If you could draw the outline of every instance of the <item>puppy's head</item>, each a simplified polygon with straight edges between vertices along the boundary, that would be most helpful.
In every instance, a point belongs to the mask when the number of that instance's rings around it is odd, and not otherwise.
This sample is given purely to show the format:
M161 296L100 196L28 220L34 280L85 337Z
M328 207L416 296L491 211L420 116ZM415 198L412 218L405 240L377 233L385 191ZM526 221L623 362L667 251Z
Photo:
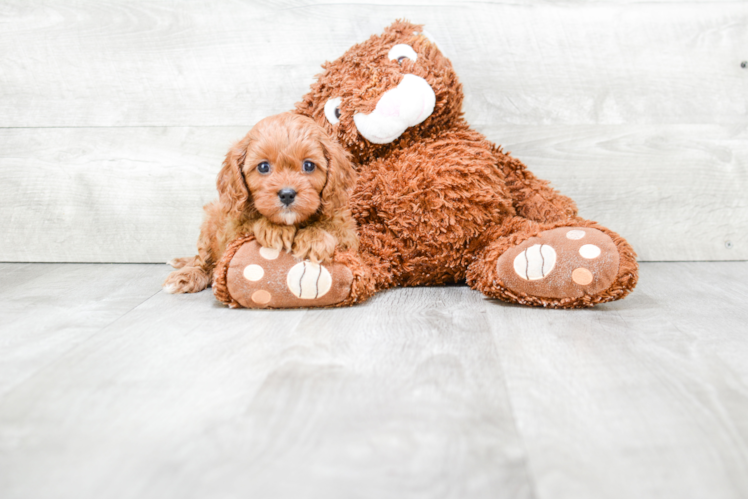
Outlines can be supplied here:
M284 225L293 225L303 223L316 213L331 218L335 211L347 205L349 192L354 180L354 172L345 150L311 119L294 113L284 113L263 119L253 127L251 131L229 151L218 178L219 198L227 211L236 217L250 216L258 212L274 223Z

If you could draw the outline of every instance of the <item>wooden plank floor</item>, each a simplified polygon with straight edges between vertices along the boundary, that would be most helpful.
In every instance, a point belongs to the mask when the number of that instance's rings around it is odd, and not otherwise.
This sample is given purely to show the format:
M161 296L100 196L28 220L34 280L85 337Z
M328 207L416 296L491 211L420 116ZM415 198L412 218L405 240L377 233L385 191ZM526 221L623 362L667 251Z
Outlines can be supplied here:
M0 496L123 497L201 496L564 497L617 496L746 497L748 486L748 262L643 263L639 288L626 300L585 311L552 311L513 306L490 300L465 287L399 289L381 294L360 307L335 310L253 311L224 309L209 293L172 297L159 290L168 269L160 265L44 264L0 264Z

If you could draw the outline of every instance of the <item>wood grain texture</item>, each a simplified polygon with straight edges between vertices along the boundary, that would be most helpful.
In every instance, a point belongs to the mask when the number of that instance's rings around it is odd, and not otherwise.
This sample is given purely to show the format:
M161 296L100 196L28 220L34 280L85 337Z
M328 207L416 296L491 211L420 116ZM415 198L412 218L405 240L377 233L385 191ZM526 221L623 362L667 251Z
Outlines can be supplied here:
M397 289L379 295L364 305L346 309L274 311L227 310L207 292L187 296L151 295L169 271L166 266L0 264L2 338L18 338L0 349L0 378L17 382L0 392L0 497L539 497L745 497L748 493L748 344L747 335L748 262L718 263L642 263L640 287L625 300L582 311L554 311L503 304L464 287ZM85 338L69 333L88 328ZM135 297L151 297L133 306Z
M55 362L0 398L0 495L5 496L115 496L264 497L273 496L346 497L524 497L532 495L522 445L515 430L494 342L483 314L483 298L465 287L446 289L410 289L382 295L362 307L336 310L255 311L229 310L215 301L210 291L188 296L157 295L59 357ZM152 284L160 284L168 269L160 265L153 274ZM27 299L32 314L37 303Z
M335 59L351 46L380 31L398 17L424 24L451 58L465 86L467 118L476 125L513 124L610 124L707 123L744 124L748 106L748 72L740 67L748 41L748 3L707 0L685 3L649 1L571 2L410 2L406 5L382 0L362 2L282 1L123 1L5 0L0 7L0 68L0 123L1 127L249 125L268 115L288 110L305 92L323 61Z
M26 380L64 354L160 291L160 283L154 282L154 271L159 272L162 268L150 265L108 266L77 264L28 264L24 265L0 264L0 330L0 396Z
M0 129L0 210L4 215L0 220L0 261L158 262L195 253L203 204L216 197L215 178L227 148L247 131L242 127ZM610 125L606 126L497 126L483 128L488 137L524 161L532 170L578 202L582 215L607 225L629 239L642 260L748 260L748 127L704 125L672 125L648 126Z
M485 310L499 347L517 424L526 446L537 494L542 497L745 497L748 493L748 348L745 325L748 320L748 263L650 263L642 266L639 287L630 298L586 311L565 312L488 306Z
M0 8L0 261L81 262L156 262L193 253L203 204L214 197L214 176L227 147L261 117L288 110L304 94L323 61L332 59L401 16L424 24L453 62L465 88L465 116L475 127L525 161L533 171L576 199L584 216L602 222L630 239L642 260L748 260L748 218L745 193L748 186L748 71L739 65L748 58L748 3L726 1L666 2L642 0L543 2L516 1L476 2L353 2L220 0L216 1L6 0Z
M215 180L223 157L232 143L246 133L246 129L207 128L0 129L0 187L8 196L0 201L3 216L0 229L4 235L0 260L9 261L96 262L164 262L176 256L195 254L203 204L216 197Z
M627 238L643 261L722 260L748 260L748 126L659 125L615 126L490 127L482 131L528 165L535 174L551 181L556 188L576 201L583 217L598 221Z

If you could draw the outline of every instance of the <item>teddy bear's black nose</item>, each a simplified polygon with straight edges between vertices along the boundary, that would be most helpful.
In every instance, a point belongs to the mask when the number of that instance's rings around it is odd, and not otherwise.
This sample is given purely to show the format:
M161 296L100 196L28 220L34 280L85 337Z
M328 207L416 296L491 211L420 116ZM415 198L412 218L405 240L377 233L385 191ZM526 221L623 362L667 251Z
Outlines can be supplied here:
M288 188L282 188L278 193L279 199L284 205L288 206L294 202L297 193L294 189Z

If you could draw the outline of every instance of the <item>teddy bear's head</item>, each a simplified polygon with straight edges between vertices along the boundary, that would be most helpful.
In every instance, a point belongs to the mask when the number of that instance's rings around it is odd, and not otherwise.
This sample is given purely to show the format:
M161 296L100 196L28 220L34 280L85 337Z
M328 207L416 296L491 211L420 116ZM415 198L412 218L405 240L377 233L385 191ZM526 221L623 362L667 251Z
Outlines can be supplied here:
M323 65L325 71L318 76L310 91L296 107L297 112L311 117L350 151L358 161L384 154L388 148L399 146L402 141L416 141L445 126L449 122L460 117L463 96L461 86L450 62L420 26L404 21L396 21L382 33L354 46L338 59Z

